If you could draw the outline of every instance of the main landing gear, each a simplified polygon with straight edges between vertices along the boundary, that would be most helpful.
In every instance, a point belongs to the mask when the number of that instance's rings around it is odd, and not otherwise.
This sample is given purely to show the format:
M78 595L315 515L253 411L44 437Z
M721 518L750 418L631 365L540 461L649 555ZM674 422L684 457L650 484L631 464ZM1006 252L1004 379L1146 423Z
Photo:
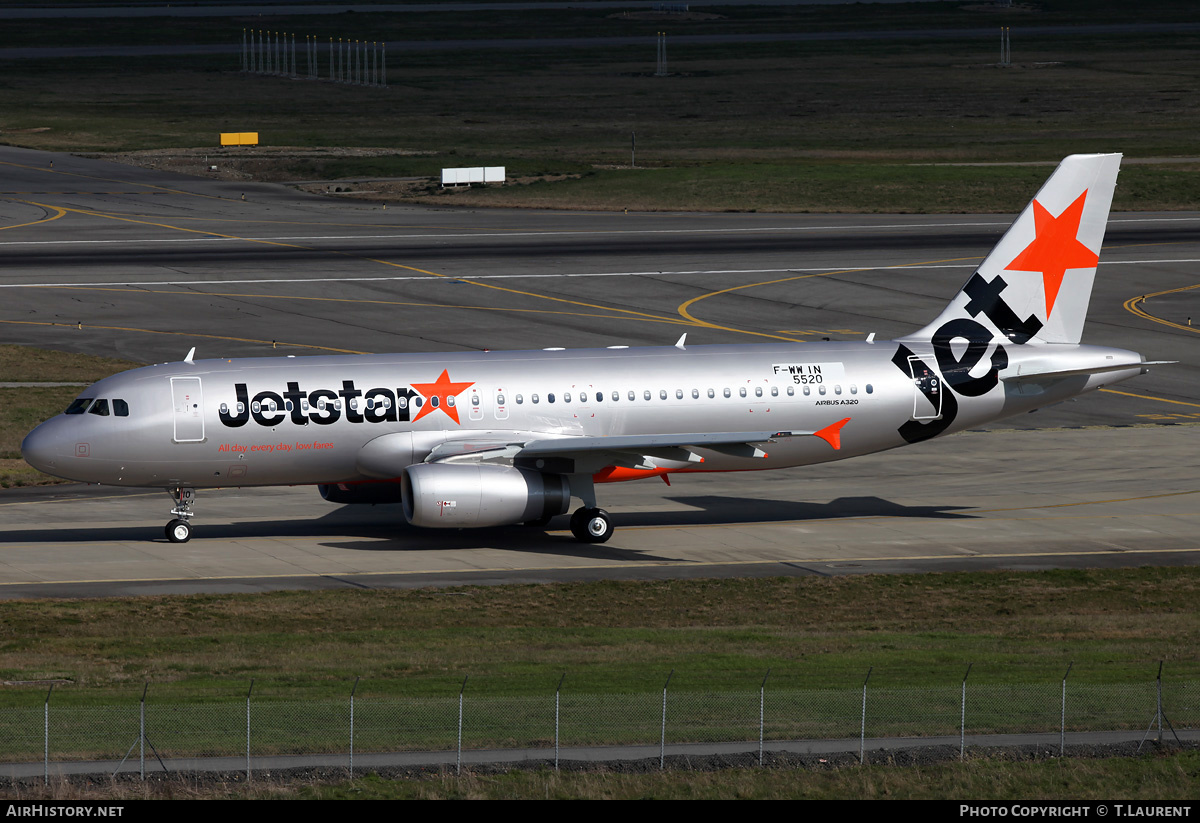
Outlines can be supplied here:
M195 515L191 508L195 497L194 489L189 488L172 488L166 490L172 497L176 504L171 513L177 516L165 525L165 535L170 542L177 543L183 543L189 541L191 534L190 518Z
M578 509L573 513L570 519L571 532L578 541L589 543L602 543L607 541L612 535L614 528L611 516L607 511L599 508L585 506Z

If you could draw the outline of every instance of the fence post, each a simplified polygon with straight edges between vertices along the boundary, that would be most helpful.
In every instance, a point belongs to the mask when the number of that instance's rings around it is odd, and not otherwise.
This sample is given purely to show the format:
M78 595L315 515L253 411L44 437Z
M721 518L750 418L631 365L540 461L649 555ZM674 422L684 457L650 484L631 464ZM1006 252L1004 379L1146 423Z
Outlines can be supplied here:
M354 767L353 763L354 753L354 703L357 686L361 678L356 676L350 697L349 760L349 765L350 777L353 778L353 771Z
M1158 671L1156 678L1157 685L1156 712L1146 733L1137 750L1140 754L1141 748L1154 725L1157 723L1158 729L1158 742L1161 746L1163 733L1163 722L1165 721L1175 737L1177 744L1183 745L1169 718L1166 717L1163 707L1162 682L1163 661L1160 660Z
M54 684L52 683L45 699L44 708L44 785L48 786L49 741L49 704L53 689Z
M765 720L765 684L770 674L771 670L769 667L760 685L760 707L759 730L760 734L759 739L759 754L758 763L761 768L763 764L764 734Z
M965 759L965 715L966 685L973 663L970 663L962 681L960 729L960 762Z
M554 735L555 745L555 771L559 770L560 727L560 699L561 687L565 677L565 671L561 676L556 690L555 699L555 731Z
M673 668L663 686L661 731L660 740L660 769L665 769L665 735L667 704L667 691L670 680L673 676L674 671Z
M874 668L870 666L867 674L862 686L862 708L860 732L860 765L865 763L865 724L866 710L867 684Z
M145 731L145 705L146 693L148 689L148 681L144 685L143 693L140 702L140 710L139 753L140 777L143 783L145 779L144 764L144 752L146 736Z
M1061 694L1061 710L1060 733L1060 757L1065 756L1065 720L1066 698L1066 685L1069 674L1073 665L1072 661L1062 679Z
M459 700L458 725L457 759L456 766L456 774L461 774L462 733L463 719L463 695L469 675L464 677L464 680L460 689Z
M251 696L255 682L252 678L246 697L246 773L247 783L251 778Z
M1158 731L1158 742L1162 744L1162 729L1163 717L1162 694L1162 674L1163 662L1161 659L1156 677L1156 712Z

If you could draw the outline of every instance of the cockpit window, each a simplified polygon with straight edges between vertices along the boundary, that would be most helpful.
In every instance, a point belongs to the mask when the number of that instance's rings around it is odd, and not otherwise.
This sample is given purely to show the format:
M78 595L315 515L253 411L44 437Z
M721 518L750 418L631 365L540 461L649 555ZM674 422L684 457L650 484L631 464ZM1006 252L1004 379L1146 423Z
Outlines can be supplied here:
M107 399L101 398L96 401L89 410L89 413L101 416L108 416L110 412L109 409L109 404Z
M129 414L129 407L127 402L122 399L114 399L112 402L112 408L114 416L127 417Z
M64 412L66 414L83 414L90 403L92 402L93 398L87 397L81 397L75 399Z

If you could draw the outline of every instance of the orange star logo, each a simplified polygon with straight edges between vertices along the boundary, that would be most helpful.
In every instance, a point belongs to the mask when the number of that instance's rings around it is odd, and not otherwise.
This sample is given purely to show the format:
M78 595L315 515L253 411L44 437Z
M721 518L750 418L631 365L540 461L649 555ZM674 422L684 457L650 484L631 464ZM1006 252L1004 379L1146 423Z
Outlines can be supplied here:
M447 370L443 370L436 382L421 384L412 382L412 388L427 400L413 420L415 422L436 409L440 409L457 424L460 423L457 408L452 404L451 400L474 384L474 382L455 383L450 381Z
M1011 271L1042 272L1046 306L1046 318L1050 316L1067 269L1092 268L1098 264L1098 255L1078 240L1077 235L1087 194L1087 189L1056 218L1037 201L1033 201L1036 237L1005 269Z

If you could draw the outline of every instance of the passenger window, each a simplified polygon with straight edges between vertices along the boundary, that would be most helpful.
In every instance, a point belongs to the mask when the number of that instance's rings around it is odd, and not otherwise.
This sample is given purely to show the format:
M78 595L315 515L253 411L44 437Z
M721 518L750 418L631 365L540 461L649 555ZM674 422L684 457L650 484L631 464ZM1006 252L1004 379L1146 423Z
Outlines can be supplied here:
M446 402L447 406L453 407L456 406L456 399L454 395L447 395ZM503 402L503 398L501 397L499 402ZM398 398L398 403L402 398Z
M794 387L790 385L787 388L787 394L790 398L790 396L794 396Z
M572 399L572 396L570 392L565 392L563 395L563 403L570 403Z
M865 388L867 394L872 394L873 392L873 385L871 384L866 384Z
M501 393L496 395L497 404L503 406L505 403L505 396Z
M711 388L710 387L707 391L707 396L711 399L715 397L715 390Z
M819 394L823 396L827 393L827 390L825 385L820 385L819 388Z
M691 395L693 399L698 399L700 395L699 394L699 390L697 389L692 389L691 391Z
M856 384L851 384L850 387L850 392L852 395L856 395L858 390Z
M666 400L667 398L667 394L666 390L662 390L660 389L659 395L661 400Z
M108 400L103 398L97 400L89 410L89 414L95 414L101 416L109 416L109 409Z
M472 405L478 407L481 401L479 395L472 395L471 400Z
M836 384L838 385L835 385L834 390L836 395L841 395L842 393L842 388L840 384Z
M407 397L403 396L399 396L397 399L397 404L398 408L403 409L407 408L409 402ZM335 404L335 408L338 408L340 411L340 400Z
M517 394L515 398L517 404L519 405L523 404L523 397L521 394Z
M777 397L779 393L778 388L777 386L772 386L771 389L771 396L773 397Z
M555 403L555 396L552 392L547 395L547 402L551 404Z
M67 408L64 413L67 414L83 414L88 405L92 402L93 398L76 398Z
M630 402L635 401L636 395L633 390L628 390L627 397Z
M603 393L598 391L595 395L596 401L597 402L602 402L604 398L603 397Z
M803 394L808 397L811 393L811 387L807 385L806 384L803 388Z
M760 387L756 387L755 390L755 394L758 398L763 396L762 388Z
M650 401L652 396L650 390L644 390L643 397L645 401Z
M743 398L747 396L747 391L745 387L740 387L739 390L739 396Z
M723 389L723 395L726 399L727 398L731 397L731 390L727 387Z
M536 393L531 395L531 400L533 404L538 404L540 399L538 393L537 395Z

